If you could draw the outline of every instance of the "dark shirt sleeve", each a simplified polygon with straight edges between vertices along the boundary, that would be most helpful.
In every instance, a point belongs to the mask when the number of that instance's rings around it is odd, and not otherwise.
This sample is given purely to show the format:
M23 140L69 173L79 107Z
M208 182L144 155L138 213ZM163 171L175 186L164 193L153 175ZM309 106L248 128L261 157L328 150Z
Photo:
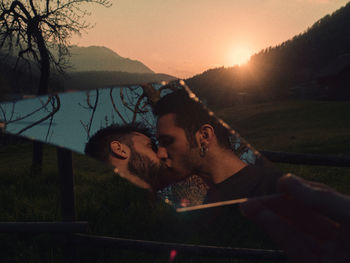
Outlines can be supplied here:
M277 183L278 179L282 176L282 172L276 168L271 166L267 167L254 165L248 165L237 173L233 175L224 181L211 187L208 191L205 199L205 203L217 202L222 201L236 199L241 198L261 196L276 193L277 191Z

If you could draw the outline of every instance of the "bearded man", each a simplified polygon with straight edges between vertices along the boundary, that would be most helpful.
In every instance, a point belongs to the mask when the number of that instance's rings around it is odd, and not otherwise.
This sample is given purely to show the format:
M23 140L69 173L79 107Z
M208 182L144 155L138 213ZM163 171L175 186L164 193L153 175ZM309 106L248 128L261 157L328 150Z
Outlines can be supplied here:
M131 125L112 125L100 130L90 138L84 150L87 155L111 165L115 167L114 171L127 180L139 187L153 191L163 188L162 177L169 177L169 170L163 161L157 157L156 150L156 145L148 129L139 124Z

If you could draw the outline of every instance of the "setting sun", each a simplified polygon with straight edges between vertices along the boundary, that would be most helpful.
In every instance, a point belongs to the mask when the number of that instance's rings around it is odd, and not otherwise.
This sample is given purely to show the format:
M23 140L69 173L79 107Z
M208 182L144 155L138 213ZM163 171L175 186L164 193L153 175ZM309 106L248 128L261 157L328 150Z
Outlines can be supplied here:
M231 50L228 55L227 62L227 64L231 66L236 65L241 65L246 63L253 54L254 52L250 47L242 45L243 46L237 46L231 49Z
M198 1L167 1L151 0L145 1L111 0L118 3L106 8L92 6L87 9L93 14L89 18L90 23L95 26L82 35L76 35L71 39L71 43L80 46L103 46L112 50L122 57L140 61L154 72L170 74L175 77L186 79L212 68L224 66L229 67L246 63L252 55L266 48L278 45L303 32L321 18L346 4L350 0L288 0L282 1L278 0L260 1L247 0L221 1L204 0Z

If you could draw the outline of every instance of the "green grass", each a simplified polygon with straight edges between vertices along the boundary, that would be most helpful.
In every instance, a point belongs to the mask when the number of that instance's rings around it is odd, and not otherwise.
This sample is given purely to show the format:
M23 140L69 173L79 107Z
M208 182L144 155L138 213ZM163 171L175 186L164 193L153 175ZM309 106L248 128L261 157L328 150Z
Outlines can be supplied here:
M89 221L89 233L110 236L161 241L225 246L259 248L278 248L275 244L259 229L243 217L237 209L228 209L194 212L179 215L170 207L156 200L146 192L131 185L124 180L114 175L111 169L100 163L78 154L73 154L77 220ZM347 119L350 114L349 102L296 102L291 101L272 104L246 105L239 108L227 108L215 111L228 122L246 139L258 149L265 150L344 155L350 155L350 124ZM52 221L61 220L60 188L55 147L45 146L43 175L30 176L29 170L31 161L31 142L0 147L0 221ZM36 236L21 234L0 234L0 252L2 256L2 262L61 262L62 251L54 236L43 234ZM277 164L283 172L291 172L312 180L327 183L341 192L350 194L350 168L303 166L299 165ZM79 248L80 262L168 262L168 253L155 254L127 250ZM196 257L180 254L174 262L251 262L243 260Z
M299 101L282 101L275 103L266 103L241 106L216 110L216 115L226 121L234 129L258 150L277 151L320 154L327 154L341 156L350 156L350 102ZM350 168L345 168L281 164L277 164L283 172L292 172L305 178L325 183L344 193L350 194Z
M216 111L217 115L225 120L247 140L258 149L281 151L334 154L350 154L350 102L344 102L301 101L284 101L277 103L270 103L246 105L223 109Z

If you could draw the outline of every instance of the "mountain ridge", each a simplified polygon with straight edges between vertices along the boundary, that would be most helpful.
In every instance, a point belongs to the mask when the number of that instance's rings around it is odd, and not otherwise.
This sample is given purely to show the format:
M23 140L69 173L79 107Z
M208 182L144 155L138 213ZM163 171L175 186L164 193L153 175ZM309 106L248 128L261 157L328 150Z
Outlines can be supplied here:
M186 80L190 88L201 97L207 99L209 104L223 104L227 106L239 101L247 101L251 99L258 101L264 101L282 98L290 98L329 99L329 89L340 89L332 94L340 94L332 99L342 99L350 96L350 88L342 87L333 82L331 88L320 81L320 73L341 56L350 53L350 6L350 2L329 15L324 16L300 34L275 46L266 48L253 55L246 65L226 68L219 68L209 69ZM345 66L350 68L350 59ZM344 77L344 84L350 82ZM244 98L239 94L245 93Z
M103 46L95 46L83 47L73 46L73 53L79 52L82 57L85 53L87 57L85 60L80 58L73 60L73 66L78 64L75 70L67 70L63 77L53 70L50 77L49 92L58 92L66 90L78 90L102 88L108 86L128 85L155 82L170 81L178 78L167 74L155 73L139 61L121 57L120 55L108 48ZM29 70L23 62L15 71L13 67L16 62L16 57L9 55L0 52L0 56L5 59L0 60L0 100L6 100L6 94L36 94L39 81L40 72L35 62L29 62L31 70ZM86 60L94 63L84 67L79 67L79 63L87 64ZM93 62L96 57L99 57L100 62ZM90 66L95 64L95 67ZM118 66L115 65L119 62Z
M170 75L159 73L134 73L111 71L87 71L85 72L71 72L67 74L65 78L62 78L62 82L66 90L86 90L103 88L116 86L129 85L135 85L139 84L155 82L159 83L163 81L171 81L177 79Z
M109 48L104 46L93 46L81 47L74 45L69 47L69 51L71 56L69 62L71 66L68 71L76 72L83 71L119 71L131 73L156 73L153 71L141 62L137 60L133 60L129 58L125 58L120 55Z

